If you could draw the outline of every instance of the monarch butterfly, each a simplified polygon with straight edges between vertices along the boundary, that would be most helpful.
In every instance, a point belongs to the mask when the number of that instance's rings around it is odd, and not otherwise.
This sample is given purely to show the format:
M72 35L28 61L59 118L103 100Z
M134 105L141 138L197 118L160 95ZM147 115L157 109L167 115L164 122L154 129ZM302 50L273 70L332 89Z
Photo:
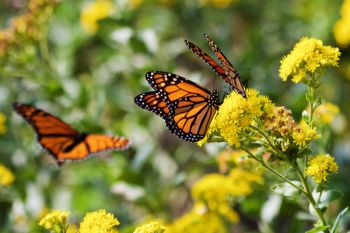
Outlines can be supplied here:
M219 64L200 48L191 42L185 39L185 43L192 52L194 53L207 63L217 74L219 76L230 85L233 89L244 97L246 97L246 93L244 87L241 82L239 73L238 72L221 51L214 41L205 33L204 36L208 43L210 47L220 62L221 66Z
M200 140L204 137L211 122L220 103L217 90L211 92L195 83L178 75L166 72L158 71L153 71L146 73L146 79L151 86L155 91L141 94L135 97L135 103L140 107L153 112L162 117L165 121L167 127L173 134L186 141L195 142Z
M80 133L60 119L42 110L28 104L15 103L13 105L14 110L26 120L33 128L36 133L38 141L44 149L46 149L54 158L59 165L62 165L65 161L72 160L81 160L99 152L117 150L126 150L129 146L129 141L123 137L115 136L109 136L101 134L96 134Z

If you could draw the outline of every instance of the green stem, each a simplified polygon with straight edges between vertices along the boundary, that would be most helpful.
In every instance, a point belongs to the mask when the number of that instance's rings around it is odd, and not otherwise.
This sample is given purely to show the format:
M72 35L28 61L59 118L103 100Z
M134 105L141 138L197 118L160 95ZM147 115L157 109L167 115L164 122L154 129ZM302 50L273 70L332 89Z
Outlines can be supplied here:
M304 187L304 194L313 208L316 212L317 216L324 226L328 226L326 221L321 210L321 209L316 206L317 204L312 195L312 193L309 185L303 173L297 163L292 166L296 169L296 170L299 177ZM327 229L323 232L328 233L329 233L329 230Z
M264 160L259 158L249 151L248 149L242 148L242 150L249 154L251 157L252 158L259 162L261 165L271 172L277 176L282 180L286 182L298 190L306 195L305 191L303 189L292 182L283 175L278 172L278 171L274 169L270 166L264 162Z

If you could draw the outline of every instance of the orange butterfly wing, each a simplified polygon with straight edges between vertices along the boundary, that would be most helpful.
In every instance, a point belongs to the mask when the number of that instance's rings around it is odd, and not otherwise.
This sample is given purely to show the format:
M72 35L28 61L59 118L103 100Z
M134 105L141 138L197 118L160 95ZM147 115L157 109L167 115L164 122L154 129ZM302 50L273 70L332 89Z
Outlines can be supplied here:
M46 112L31 105L25 104L14 103L13 108L32 126L36 133L38 141L44 149L46 149L56 160L59 165L68 160L79 160L84 159L92 155L103 151L116 150L125 150L129 145L129 141L121 137L114 137L105 135L80 133L58 118Z
M169 113L169 109L166 103L157 92L147 92L139 95L134 98L134 102L140 107L147 110L151 111L165 119L167 118Z
M197 84L178 75L160 71L154 71L146 73L146 79L152 87L166 103L169 109L169 113L165 120L168 129L174 134L184 140L194 142L203 138L207 131L209 125L219 105L218 93L215 91L212 93L201 87Z
M185 42L189 49L207 63L217 74L219 76L231 86L235 90L243 96L246 97L246 94L243 86L241 82L239 73L223 54L213 40L211 40L205 33L204 35L214 53L219 60L221 64L221 66L217 64L217 62L213 59L206 53L200 48L191 42L186 40Z
M244 97L246 97L245 89L244 88L241 82L239 73L238 72L221 51L214 41L206 34L204 34L204 35L212 50L221 63L223 69L228 77L228 80L224 80L227 82L240 94Z

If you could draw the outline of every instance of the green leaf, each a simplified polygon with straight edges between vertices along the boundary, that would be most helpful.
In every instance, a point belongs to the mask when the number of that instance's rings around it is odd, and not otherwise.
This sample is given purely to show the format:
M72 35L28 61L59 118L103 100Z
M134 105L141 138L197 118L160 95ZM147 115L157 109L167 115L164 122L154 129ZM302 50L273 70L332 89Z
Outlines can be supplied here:
M327 226L318 226L304 233L316 233L323 232L330 227Z
M329 203L338 199L342 197L343 195L343 193L337 190L328 190L322 193L316 191L316 188L313 192L313 196L315 200L319 200L316 206L316 207L321 209L327 207L328 207ZM321 193L321 197L320 196Z
M341 218L345 215L349 208L350 207L347 207L343 209L338 215L332 228L330 232L331 233L336 233L338 229L340 221Z
M284 196L291 197L296 195L299 194L299 190L294 187L288 183L279 183L281 184L277 184L271 187L274 192ZM297 186L301 187L301 183L298 181L290 181Z

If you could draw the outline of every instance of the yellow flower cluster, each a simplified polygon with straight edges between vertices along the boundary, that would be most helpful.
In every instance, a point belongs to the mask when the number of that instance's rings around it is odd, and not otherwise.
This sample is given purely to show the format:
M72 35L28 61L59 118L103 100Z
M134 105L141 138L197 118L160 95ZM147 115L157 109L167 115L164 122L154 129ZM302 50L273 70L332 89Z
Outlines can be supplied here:
M140 226L135 229L134 233L164 233L168 232L168 228L163 225L158 221L152 221L154 222L147 223Z
M0 164L0 185L7 186L11 184L11 182L12 184L15 178L13 174L9 169L4 166L5 165Z
M350 0L344 0L340 10L341 17L335 24L333 29L334 37L337 43L340 47L345 48L349 46L350 40Z
M236 196L246 196L252 193L253 191L252 187L254 183L261 184L263 181L261 176L259 172L255 173L245 170L241 168L235 168L230 171L228 178L229 182L229 185L232 185L232 187L236 187L232 190L231 195Z
M94 212L90 212L86 214L83 220L80 224L79 231L79 233L92 233L90 232L99 233L116 233L119 231L118 230L114 228L120 224L119 222L112 214L108 213L103 209Z
M218 8L224 8L228 7L231 3L235 1L236 0L199 0L199 3L202 5L212 5Z
M324 46L321 40L313 38L303 37L294 47L292 51L288 55L283 57L281 61L281 65L279 71L280 76L284 82L289 76L293 76L292 81L296 83L303 81L306 77L307 72L312 75L316 70L323 67L331 66L335 67L338 66L338 62L340 54L339 49L329 46Z
M270 115L273 111L273 105L271 101L266 97L259 94L256 90L252 89L246 89L247 98L242 97L241 95L233 91L229 96L225 98L223 104L219 108L215 117L212 121L209 128L208 132L206 136L203 140L198 143L201 145L207 141L211 134L217 132L227 141L229 145L240 146L240 141L239 134L244 131L249 129L249 127L253 124L255 119L263 115Z
M320 136L317 132L315 127L311 128L308 124L305 123L305 121L301 121L298 126L298 127L295 128L295 130L292 135L294 142L300 147L304 147L313 140L319 138Z
M98 26L98 21L104 19L113 14L115 10L115 6L111 0L97 0L95 1L90 3L84 6L80 16L80 22L84 30L89 33L92 34L96 33L98 29L99 25Z
M315 118L321 123L326 124L330 124L333 120L336 115L340 112L340 110L338 106L333 104L329 102L327 102L317 107L314 113Z
M0 134L2 134L6 133L6 126L5 124L6 120L6 116L2 113L0 113Z
M64 232L66 228L67 218L69 214L67 211L63 211L55 210L46 215L40 220L39 225L53 232L57 233Z
M338 166L333 157L328 154L322 154L315 156L313 159L308 162L308 165L305 170L305 174L312 177L315 181L315 182L319 184L327 181L328 177L330 173L334 173L338 171Z
M179 218L170 225L171 233L203 233L201 232L210 233L225 233L227 232L223 221L220 216L211 211L207 211L206 207L200 204L196 204L191 211L188 212Z
M12 19L10 27L0 32L0 57L7 55L8 48L15 45L20 46L24 45L26 41L37 41L41 39L43 35L42 27L48 22L48 20L52 14L54 8L58 2L57 0L28 0L27 12Z
M267 116L264 120L264 127L267 131L271 141L279 148L283 151L285 151L294 145L300 147L304 147L314 139L318 138L319 136L317 133L316 128L310 128L303 120L298 124L295 122L292 116L291 111L284 107L275 107L273 111L275 115Z

